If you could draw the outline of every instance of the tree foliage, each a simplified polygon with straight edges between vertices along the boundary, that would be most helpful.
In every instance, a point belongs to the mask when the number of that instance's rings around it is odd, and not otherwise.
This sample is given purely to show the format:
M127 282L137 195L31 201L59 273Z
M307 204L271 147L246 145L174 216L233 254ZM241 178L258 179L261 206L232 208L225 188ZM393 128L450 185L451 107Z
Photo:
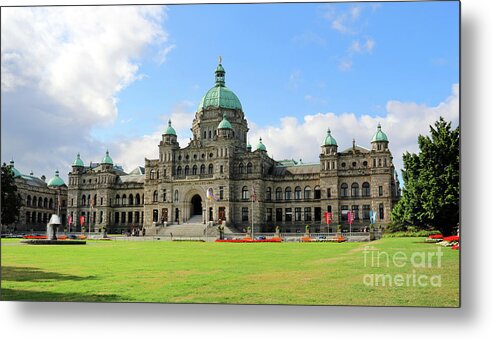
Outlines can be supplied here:
M18 219L22 202L20 194L17 193L17 187L15 184L13 173L10 167L4 163L1 168L1 221L2 225L8 225L14 223Z
M403 155L403 165L402 176L404 183L401 199L392 211L392 220L397 223L409 225L416 225L422 228L434 228L439 230L444 234L450 234L459 221L459 211L460 157L459 153L460 137L459 126L452 131L451 124L440 117L434 126L430 126L430 136L419 135L418 142L420 153L416 154L407 153Z

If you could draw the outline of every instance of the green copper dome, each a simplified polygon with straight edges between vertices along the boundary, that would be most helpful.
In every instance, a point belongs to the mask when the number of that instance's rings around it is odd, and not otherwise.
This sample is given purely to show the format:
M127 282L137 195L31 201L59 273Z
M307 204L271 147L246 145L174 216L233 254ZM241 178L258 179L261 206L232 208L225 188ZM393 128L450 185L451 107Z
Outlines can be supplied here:
M371 142L375 142L382 141L388 142L388 139L386 135L381 129L381 126L378 122L378 126L377 131L373 137Z
M236 95L229 89L225 85L225 71L221 64L221 60L219 57L219 63L215 71L215 86L208 91L203 97L200 102L198 109L199 111L205 108L215 108L238 109L242 109L241 103Z
M175 129L173 128L171 124L171 120L169 120L167 129L166 130L164 134L167 135L172 135L177 136Z
M230 123L227 119L226 114L223 114L223 118L221 122L219 123L218 128L219 129L232 129L232 125Z
M108 164L113 165L113 161L112 159L109 155L109 151L106 151L106 154L101 163L104 164Z
M57 187L64 186L65 184L63 180L59 177L59 172L57 169L55 172L55 176L49 180L48 185L48 186L53 187Z
M80 157L80 155L78 152L76 160L74 161L72 166L77 167L84 167L84 164Z
M259 142L257 145L256 149L262 151L267 151L266 147L262 142L262 137L261 139L260 137Z
M336 141L331 135L331 130L329 129L328 128L327 135L324 140L324 142L322 146L337 146L337 142Z
M12 159L10 162L10 167L13 174L14 179L16 177L20 177L22 175L14 166L14 162Z

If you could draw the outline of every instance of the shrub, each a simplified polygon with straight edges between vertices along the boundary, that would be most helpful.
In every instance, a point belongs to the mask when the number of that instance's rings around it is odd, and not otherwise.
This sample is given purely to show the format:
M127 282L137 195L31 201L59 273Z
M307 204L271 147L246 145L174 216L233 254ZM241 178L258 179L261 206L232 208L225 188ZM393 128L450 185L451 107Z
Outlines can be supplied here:
M384 238L403 237L427 237L431 235L440 234L440 232L438 231L421 230L419 231L405 231L389 233L384 233L383 236Z

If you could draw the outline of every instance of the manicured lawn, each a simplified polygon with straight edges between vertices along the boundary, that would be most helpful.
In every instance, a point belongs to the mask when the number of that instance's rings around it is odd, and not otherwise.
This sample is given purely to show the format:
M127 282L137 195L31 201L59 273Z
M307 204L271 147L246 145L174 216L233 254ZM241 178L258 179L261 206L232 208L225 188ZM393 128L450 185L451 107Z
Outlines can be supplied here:
M136 302L273 304L362 305L434 306L459 307L459 252L433 244L423 243L424 238L386 238L370 243L276 243L242 244L141 241L90 241L84 246L37 246L20 244L18 240L1 240L2 275L1 300ZM419 259L434 252L430 267L417 267L410 262L413 253ZM436 253L439 247L442 251L441 264L439 268ZM374 275L386 274L383 278L376 287ZM395 262L393 261L395 253L400 251ZM403 285L398 275L402 275Z

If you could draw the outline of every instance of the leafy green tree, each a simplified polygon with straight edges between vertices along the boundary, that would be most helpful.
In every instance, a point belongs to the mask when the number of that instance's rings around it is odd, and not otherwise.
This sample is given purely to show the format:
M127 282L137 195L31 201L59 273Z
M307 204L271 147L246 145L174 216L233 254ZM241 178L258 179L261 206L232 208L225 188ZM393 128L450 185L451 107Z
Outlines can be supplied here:
M2 225L9 225L15 222L19 218L21 204L22 202L20 194L17 193L17 187L15 184L13 173L10 167L3 163L1 170L1 221Z
M451 123L446 121L441 117L434 126L430 126L430 136L418 136L420 154L413 154L407 153L403 155L404 168L402 174L404 185L402 192L402 198L392 211L392 218L394 222L410 225L415 225L421 228L434 228L439 230L444 234L450 234L459 221L459 178L460 159L459 155L460 133L459 127L453 130L451 128Z

